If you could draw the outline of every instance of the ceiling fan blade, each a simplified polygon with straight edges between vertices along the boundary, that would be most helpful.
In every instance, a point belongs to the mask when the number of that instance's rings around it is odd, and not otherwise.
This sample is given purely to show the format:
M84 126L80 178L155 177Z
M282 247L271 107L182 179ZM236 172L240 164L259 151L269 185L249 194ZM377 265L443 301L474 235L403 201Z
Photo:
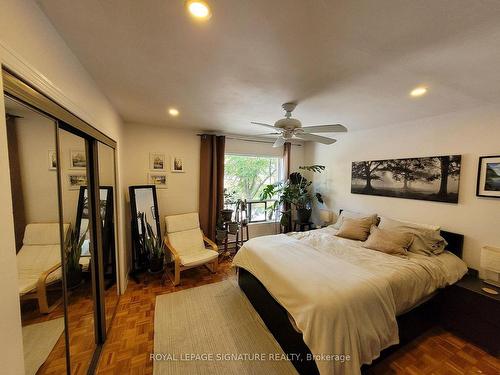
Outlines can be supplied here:
M347 128L344 126L340 124L333 124L329 125L321 125L315 126L301 127L305 134L306 133L315 133L336 132L347 132Z
M283 133L279 132L272 132L270 133L264 133L258 134L255 136L260 136L275 135L280 135Z
M257 122L252 122L250 123L254 124L267 127L270 128L277 129L274 126L269 124Z
M329 145L330 144L336 143L336 139L320 136L313 134L300 133L296 133L295 136L296 137L303 140L307 141L311 141Z
M285 144L285 139L282 137L281 137L277 138L277 139L273 145L274 148L281 147Z

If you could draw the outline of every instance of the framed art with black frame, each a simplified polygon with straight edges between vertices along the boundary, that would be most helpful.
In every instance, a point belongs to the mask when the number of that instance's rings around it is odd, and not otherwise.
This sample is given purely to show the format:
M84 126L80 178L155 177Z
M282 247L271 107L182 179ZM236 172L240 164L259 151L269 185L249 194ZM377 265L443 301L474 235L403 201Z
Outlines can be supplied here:
M500 154L495 156L483 156L479 158L478 169L476 192L476 196L481 197L500 198Z

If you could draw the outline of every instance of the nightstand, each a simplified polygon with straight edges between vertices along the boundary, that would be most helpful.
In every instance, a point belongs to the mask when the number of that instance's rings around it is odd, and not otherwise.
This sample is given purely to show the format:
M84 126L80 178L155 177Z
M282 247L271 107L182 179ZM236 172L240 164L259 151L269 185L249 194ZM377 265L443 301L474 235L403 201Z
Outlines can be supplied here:
M499 289L486 284L481 280L467 274L465 277L453 285L446 288L443 292L443 296L441 310L441 320L444 327L449 330L482 347L493 355L500 356L500 295L494 295L484 292L481 288L486 287L500 291Z

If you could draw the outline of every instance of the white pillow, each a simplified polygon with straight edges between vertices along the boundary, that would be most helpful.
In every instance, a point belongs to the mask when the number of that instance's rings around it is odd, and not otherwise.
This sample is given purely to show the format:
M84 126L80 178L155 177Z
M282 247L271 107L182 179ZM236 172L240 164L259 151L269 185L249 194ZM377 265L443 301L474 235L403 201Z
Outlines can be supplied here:
M373 215L374 214L369 214L356 212L347 210L343 210L339 216L337 220L331 227L338 230L341 226L345 218L354 219L358 219L369 216Z

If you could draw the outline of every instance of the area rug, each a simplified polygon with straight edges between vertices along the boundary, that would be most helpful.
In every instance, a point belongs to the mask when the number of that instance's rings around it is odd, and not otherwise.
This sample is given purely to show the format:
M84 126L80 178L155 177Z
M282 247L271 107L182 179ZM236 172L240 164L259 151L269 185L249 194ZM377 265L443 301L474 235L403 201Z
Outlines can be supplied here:
M59 339L64 330L64 319L62 318L55 319L40 323L25 326L22 328L23 336L23 342L25 370L25 375L34 375L43 364Z
M297 374L295 369L284 353L238 286L234 278L224 281L159 296L156 299L154 326L154 352L149 356L154 362L154 375L174 374Z

